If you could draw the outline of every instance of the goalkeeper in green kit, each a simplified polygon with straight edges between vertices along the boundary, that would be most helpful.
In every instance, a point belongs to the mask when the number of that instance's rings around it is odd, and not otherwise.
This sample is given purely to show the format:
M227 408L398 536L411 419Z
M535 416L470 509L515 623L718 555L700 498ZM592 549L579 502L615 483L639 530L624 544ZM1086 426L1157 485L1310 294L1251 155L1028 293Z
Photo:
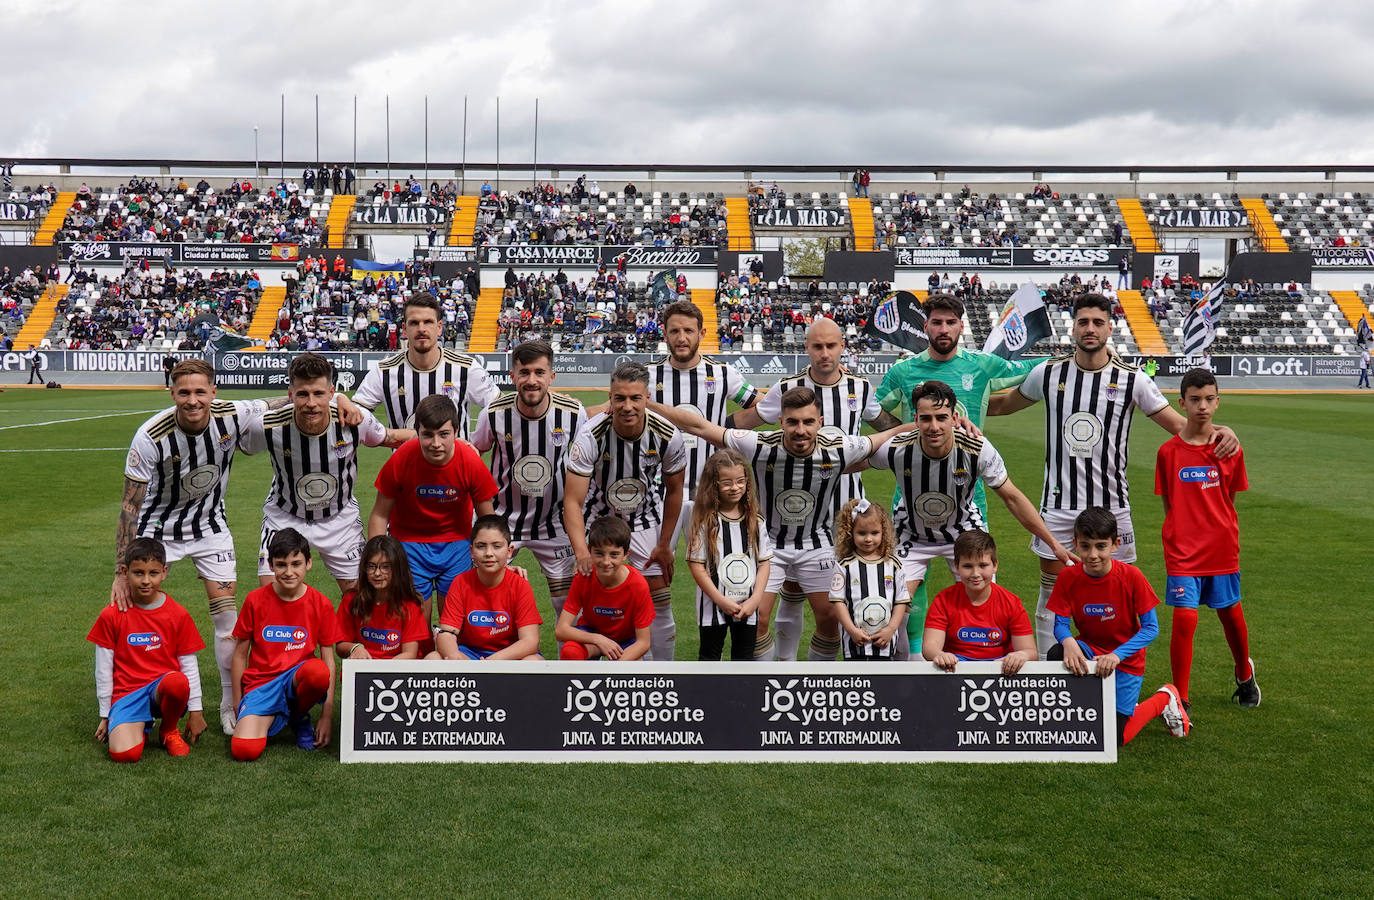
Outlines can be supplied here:
M959 403L956 412L981 429L991 394L1021 384L1033 368L1047 357L1012 360L992 354L960 348L959 341L963 331L964 303L950 294L932 294L923 305L928 348L914 357L899 362L888 370L877 391L877 397L885 414L872 424L877 428L889 428L901 423L915 421L910 399L913 389L927 380L935 379L952 386ZM914 646L919 648L928 600L926 586L923 581L914 596L906 624ZM975 502L986 519L986 500L981 479L976 487Z

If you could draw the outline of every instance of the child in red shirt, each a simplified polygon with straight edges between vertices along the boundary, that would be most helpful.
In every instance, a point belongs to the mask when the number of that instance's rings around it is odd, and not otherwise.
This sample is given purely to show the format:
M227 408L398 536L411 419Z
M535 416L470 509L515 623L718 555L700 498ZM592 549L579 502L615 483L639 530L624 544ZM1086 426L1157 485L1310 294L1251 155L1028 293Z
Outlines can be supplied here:
M555 637L560 643L560 658L566 660L584 660L603 657L609 660L639 660L650 650L650 626L654 619L654 609L647 582L641 573L626 564L632 538L628 524L618 517L604 516L593 521L587 531L587 545L593 561L593 574L575 576L555 629Z
M1216 378L1208 369L1196 368L1182 376L1179 401L1186 418L1181 431L1162 445L1157 454L1155 492L1163 499L1165 514L1163 537L1167 577L1165 602L1173 608L1170 654L1173 678L1186 709L1199 604L1207 605L1217 612L1233 657L1236 688L1233 697L1244 707L1257 707L1262 699L1249 653L1248 630L1241 605L1238 520L1234 495L1249 488L1242 452L1220 459L1211 445L1217 430L1211 421L1219 402Z
M335 646L336 653L343 659L418 659L420 644L431 637L423 618L421 600L414 588L406 555L399 541L387 534L371 538L364 547L359 567L359 588L341 598L336 620L342 637Z
M341 638L333 604L303 580L311 566L310 545L300 532L288 527L274 534L267 547L275 581L249 593L231 635L238 641L233 653L232 684L238 717L231 743L231 755L240 762L259 759L269 737L279 732L289 721L295 731L297 747L307 751L328 745L331 736L334 689L334 646ZM311 725L310 709L323 702L318 723Z
M938 593L926 615L921 654L937 666L953 673L959 660L1002 660L1003 674L1015 674L1026 662L1037 658L1034 636L1022 600L992 581L998 568L996 546L991 536L979 529L961 533L952 546L959 583Z
M479 517L471 528L471 551L473 568L456 577L448 591L440 618L435 650L426 659L470 660L539 659L539 627L542 623L529 582L520 573L507 568L511 553L509 525L503 515L489 514Z
M206 727L203 716L197 652L205 647L191 617L183 607L159 589L167 572L165 549L159 540L141 537L130 542L122 562L123 575L129 585L130 605L123 613L114 606L105 607L86 638L96 645L96 679L100 718L95 734L97 741L108 741L110 758L118 763L139 761L151 723L161 718L158 741L173 756L188 756L190 748L178 729L181 716L190 708L187 736L193 744Z

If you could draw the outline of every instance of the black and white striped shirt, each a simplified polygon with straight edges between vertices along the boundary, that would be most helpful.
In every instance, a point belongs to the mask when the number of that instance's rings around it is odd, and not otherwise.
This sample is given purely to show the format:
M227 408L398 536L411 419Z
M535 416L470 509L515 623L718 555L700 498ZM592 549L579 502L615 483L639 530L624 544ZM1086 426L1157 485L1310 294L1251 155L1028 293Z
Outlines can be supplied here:
M752 406L758 401L758 392L733 366L705 357L694 367L686 370L675 369L667 357L649 368L652 399L666 406L689 409L716 425L724 426L731 400L742 410ZM690 458L684 486L686 500L694 497L699 478L712 449L705 441L685 432L682 437Z
M249 422L259 417L266 405L258 401L211 401L210 418L206 428L198 434L188 434L177 425L175 406L150 417L137 431L126 460L125 478L148 485L136 522L136 535L164 540L193 541L228 531L223 503L231 464Z
M459 437L466 439L469 434L470 415L467 406L483 408L499 396L499 389L478 358L443 348L438 365L429 370L417 370L407 361L407 353L403 351L383 360L368 372L352 398L358 405L374 411L381 405L385 407L387 421L391 428L414 428L413 416L416 406L425 397L442 393L450 397L458 408L460 416Z
M505 393L492 402L479 416L472 443L481 453L491 450L490 469L499 488L494 501L495 511L508 519L513 540L549 540L564 534L563 517L564 468L568 451L587 416L582 403L566 395L549 391L549 402L543 416L529 419L517 409L517 393Z
M885 611L884 625L898 605L911 605L901 562L891 555L871 562L854 554L838 561L833 577L830 595L832 602L844 602L853 623L862 630L869 631L865 624L866 607L877 605ZM887 646L879 648L870 643L863 648L862 655L878 658L891 657L893 640ZM845 657L856 655L849 635L846 630L843 635Z
M893 470L901 494L893 514L898 541L931 544L951 544L962 532L973 529L986 530L986 521L975 501L976 488L979 478L991 489L999 487L1009 478L1003 460L990 442L955 431L951 450L943 457L930 457L921 446L919 431L902 433L889 440L870 460L870 466Z
M358 509L353 491L357 476L357 450L360 445L379 446L386 441L387 429L374 417L366 412L361 426L343 425L336 405L331 402L329 424L319 435L307 435L295 424L293 407L288 406L266 413L246 429L243 450L251 454L266 450L270 454L274 475L264 508L275 507L307 522L322 521L340 513Z
M1138 406L1147 416L1160 412L1169 404L1153 380L1112 353L1107 364L1096 371L1082 370L1071 356L1056 357L1038 364L1017 390L1030 399L1046 402L1046 461L1041 509L1080 510L1093 505L1116 509L1130 509L1127 463L1132 412Z
M758 548L751 546L745 519L733 519L717 514L717 531L714 553L709 553L705 543L705 528L690 537L687 557L688 561L702 564L715 588L727 598L741 603L748 599L756 587L759 563L772 559L772 544L768 537L766 521L761 517L757 520ZM727 625L733 621L697 587L698 622L703 626ZM744 621L748 624L757 623L757 611Z
M796 456L785 449L783 431L759 432L731 428L725 432L725 444L743 455L751 463L774 549L820 549L833 547L833 520L841 504L837 499L845 481L843 470L872 454L872 441L866 436L840 436L823 432L818 435L810 456Z
M604 515L615 515L626 520L633 529L655 529L661 524L665 494L664 476L683 472L688 462L681 435L672 423L651 411L645 411L645 425L637 439L624 439L615 431L611 414L603 413L589 420L576 435L566 463L567 471L590 478L584 509L586 522Z
M815 392L819 401L823 428L833 433L856 436L861 435L863 423L876 420L883 411L872 385L864 378L841 371L839 379L832 385L821 385L812 380L810 366L802 371L779 381L758 401L758 413L765 423L778 423L781 417L781 397L786 391L799 386L808 387ZM836 508L851 498L864 496L862 481L857 473L845 477Z

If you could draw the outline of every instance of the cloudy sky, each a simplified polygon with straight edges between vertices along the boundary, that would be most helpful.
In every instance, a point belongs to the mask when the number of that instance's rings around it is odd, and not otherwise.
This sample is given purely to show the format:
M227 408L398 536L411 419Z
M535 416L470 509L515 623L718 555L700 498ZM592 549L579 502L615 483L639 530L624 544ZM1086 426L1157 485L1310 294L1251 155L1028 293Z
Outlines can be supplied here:
M429 96L429 158L451 162L461 156L463 97L468 97L468 161L496 157L496 96L500 96L502 161L528 161L533 153L535 98L539 98L538 159L546 162L782 164L1104 164L1369 163L1374 135L1374 78L1358 64L1374 56L1374 4L1275 2L835 2L628 2L426 3L407 0L211 4L4 0L7 113L0 134L0 156L252 158L255 124L262 160L280 154L280 95L286 94L286 156L315 158L314 96L318 95L320 156L347 162L353 155L353 97L358 96L358 158L385 159L384 108L390 94L391 159L419 161L424 155L424 96Z

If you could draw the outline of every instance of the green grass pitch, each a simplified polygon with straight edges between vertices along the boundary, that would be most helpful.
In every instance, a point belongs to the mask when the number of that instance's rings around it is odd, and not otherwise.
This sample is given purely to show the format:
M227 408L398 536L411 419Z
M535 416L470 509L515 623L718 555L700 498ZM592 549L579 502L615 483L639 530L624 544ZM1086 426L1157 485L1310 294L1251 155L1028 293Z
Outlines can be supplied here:
M1374 532L1370 467L1374 420L1366 397L1330 395L1224 395L1218 419L1234 426L1245 446L1252 489L1240 498L1245 604L1265 702L1254 711L1235 707L1228 652L1214 615L1200 619L1192 689L1195 730L1182 742L1152 725L1111 765L340 765L336 746L312 755L275 741L256 765L231 763L217 720L189 758L176 761L151 748L137 766L115 766L92 737L97 720L87 631L107 597L124 454L136 425L169 402L162 391L10 390L0 393L3 661L0 671L0 862L2 895L249 895L588 895L1337 895L1369 892L1370 696L1362 664L1370 660L1368 535ZM1164 433L1138 416L1133 435L1131 476L1142 567L1161 591L1160 506L1152 494L1154 453ZM228 505L240 560L240 601L253 579L260 509L270 478L269 461L263 456L236 461ZM1038 408L988 424L1018 486L1038 500L1043 456L1043 412ZM1023 532L994 499L991 530L1001 539L1001 582L1033 605L1038 575ZM695 657L691 583L680 557L675 589L679 659ZM209 636L203 589L183 562L165 582ZM1146 689L1168 680L1168 611L1148 663ZM383 451L362 460L360 503L366 513ZM219 705L213 657L201 654L209 710ZM890 497L890 475L867 473L870 496ZM334 583L318 565L311 582L337 601ZM545 626L543 650L553 653L552 628Z

